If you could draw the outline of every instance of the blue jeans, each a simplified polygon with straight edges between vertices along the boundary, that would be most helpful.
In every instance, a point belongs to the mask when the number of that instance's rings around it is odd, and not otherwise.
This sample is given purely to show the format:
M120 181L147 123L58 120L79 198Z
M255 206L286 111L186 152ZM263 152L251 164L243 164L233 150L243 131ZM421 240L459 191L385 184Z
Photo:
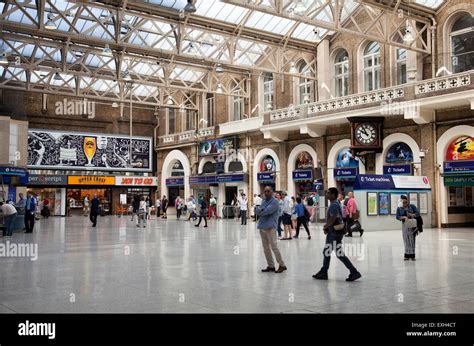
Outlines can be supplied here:
M333 251L336 251L336 255L339 260L344 264L351 274L357 273L357 269L353 265L349 259L345 255L342 246L342 240L344 236L342 233L335 233L331 228L326 236L325 246L323 252L324 259L323 262L323 267L321 268L321 272L326 273L328 272L330 263L331 255Z
M13 231L13 227L14 221L17 215L17 213L15 213L11 215L5 217L5 222L4 220L5 225L5 229L3 233L3 236L12 236Z
M283 229L281 227L282 220L282 216L280 216L278 217L277 228L277 232L279 237L281 237L282 231L283 233Z

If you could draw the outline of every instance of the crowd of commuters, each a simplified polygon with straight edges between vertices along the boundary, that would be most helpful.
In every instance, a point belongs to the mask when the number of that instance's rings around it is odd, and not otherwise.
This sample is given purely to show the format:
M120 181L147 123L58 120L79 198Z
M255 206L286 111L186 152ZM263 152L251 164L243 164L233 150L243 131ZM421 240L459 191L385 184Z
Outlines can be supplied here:
M252 218L257 224L261 237L267 264L264 272L274 271L278 273L287 270L278 248L277 240L289 240L299 238L301 226L306 231L308 241L311 239L310 223L316 221L319 210L319 194L311 193L304 197L300 195L290 197L285 191L274 192L271 187L265 187L263 195L255 194L253 198L252 215L248 215L249 201L245 193L241 191L239 195L235 194L231 202L231 212L227 211L227 216L231 215L243 225L247 225L247 219ZM350 272L347 281L354 281L361 276L340 250L343 237L352 237L354 232L365 233L359 221L359 210L352 191L345 197L334 188L329 188L325 194L330 203L327 209L326 222L323 228L326 235L326 244L322 269L312 277L319 279L326 279L330 260L330 253L335 250L339 258ZM50 216L50 203L47 197L40 201L30 190L25 198L21 192L17 203L9 200L0 203L0 208L3 218L3 237L11 237L15 227L15 219L23 214L25 233L32 233L39 213L46 219ZM207 200L202 194L197 197L191 196L185 199L178 195L173 201L177 220L196 221L195 226L208 227L208 219L214 217L218 220L218 200L211 194ZM405 260L415 260L415 242L417 235L423 231L423 221L416 206L409 203L407 196L402 196L397 207L396 219L401 221ZM167 210L170 203L167 196L157 197L153 204L148 196L133 195L131 203L131 222L136 221L136 226L145 228L153 210L157 218L168 219ZM83 206L84 216L89 216L93 228L97 226L97 220L100 213L100 200L95 194L91 200L89 196L84 197ZM273 254L280 268L274 268ZM328 244L334 247L328 252Z

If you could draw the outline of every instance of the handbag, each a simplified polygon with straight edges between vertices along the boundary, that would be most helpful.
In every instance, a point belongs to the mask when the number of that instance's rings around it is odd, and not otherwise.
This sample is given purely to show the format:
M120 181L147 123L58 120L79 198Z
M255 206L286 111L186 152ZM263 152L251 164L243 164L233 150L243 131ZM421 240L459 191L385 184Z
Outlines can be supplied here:
M351 234L353 232L360 232L362 228L360 223L357 219L350 227Z
M407 228L416 228L417 226L417 220L413 218L405 220L405 225L406 223Z
M345 227L344 223L340 223L342 224L333 225L334 230L337 231L341 231L345 229Z

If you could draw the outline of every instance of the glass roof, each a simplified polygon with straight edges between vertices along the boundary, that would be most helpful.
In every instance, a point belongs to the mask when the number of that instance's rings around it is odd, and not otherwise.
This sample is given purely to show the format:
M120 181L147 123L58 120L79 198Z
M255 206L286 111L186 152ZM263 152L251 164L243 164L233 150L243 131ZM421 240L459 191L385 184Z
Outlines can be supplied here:
M415 2L419 5L420 5L434 9L436 9L442 5L446 0L415 0Z
M71 0L45 0L43 24L53 20L57 30L101 39L105 42L115 42L116 30L120 30L120 39L127 44L174 53L209 59L213 62L233 63L251 67L264 57L270 46L264 42L250 38L212 31L187 25L184 29L181 40L177 40L178 32L176 25L158 16L147 16L134 11L126 12L120 27L116 28L113 21L116 11L89 1L87 8L80 2ZM320 37L335 33L319 27L317 36L314 31L315 26L302 22L294 12L296 0L282 0L282 17L268 13L276 10L276 0L247 1L263 11L235 5L218 0L196 0L195 4L197 11L192 16L210 19L217 24L226 23L231 25L265 32L280 36L313 43ZM7 52L15 48L24 58L40 61L40 65L51 69L61 62L61 52L55 42L29 43L18 40L8 39L4 47ZM99 69L109 77L116 76L116 58L105 56L98 51L94 52L85 48L72 45L64 59L75 69L82 71L86 68ZM0 3L0 11L6 14L3 20L37 27L39 18L37 7L37 2L31 1L20 10L14 1ZM330 24L334 22L336 0L303 0L306 10L302 17L308 19ZM131 75L161 81L166 77L163 68L150 60L143 59L129 64L123 64L121 72L128 71ZM177 65L171 67L167 75L171 83L196 83L206 78L206 71L192 66ZM89 88L100 91L109 90L114 82L106 79L94 78L82 78L80 87ZM143 0L148 3L181 12L188 0ZM356 0L343 0L340 17L343 21L356 9L360 1ZM435 9L445 2L444 0L413 0L419 5ZM17 79L26 79L26 74L16 67L9 67L7 72L1 67L0 72L13 73ZM32 83L46 83L39 74L32 74ZM155 92L151 86L136 89L139 94ZM49 77L49 85L62 85L61 81ZM60 74L64 81L69 81L72 75ZM234 42L235 51L231 53L229 42ZM68 85L72 85L76 82L72 80ZM58 11L64 12L61 16Z

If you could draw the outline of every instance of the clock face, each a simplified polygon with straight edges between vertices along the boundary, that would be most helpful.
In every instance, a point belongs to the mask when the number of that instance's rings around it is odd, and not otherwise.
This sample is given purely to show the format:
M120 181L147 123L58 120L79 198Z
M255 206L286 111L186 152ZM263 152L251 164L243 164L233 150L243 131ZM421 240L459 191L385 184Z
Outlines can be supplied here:
M358 143L359 143L366 146L371 145L375 143L377 139L377 128L374 124L368 123L363 123L356 126L355 131L355 137Z

